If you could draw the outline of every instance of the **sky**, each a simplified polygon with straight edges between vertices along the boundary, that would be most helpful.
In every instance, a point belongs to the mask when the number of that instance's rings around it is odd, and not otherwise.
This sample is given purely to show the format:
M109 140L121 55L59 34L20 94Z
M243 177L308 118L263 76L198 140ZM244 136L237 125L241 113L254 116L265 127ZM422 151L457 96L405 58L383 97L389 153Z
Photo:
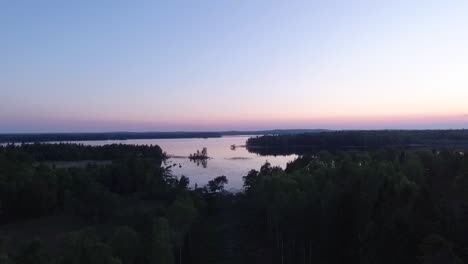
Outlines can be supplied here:
M44 0L0 0L0 133L35 132L156 131L194 131L247 130L282 128L374 129L468 128L468 0L433 1L429 0L332 0L314 1L244 0L156 1L82 0L78 1Z

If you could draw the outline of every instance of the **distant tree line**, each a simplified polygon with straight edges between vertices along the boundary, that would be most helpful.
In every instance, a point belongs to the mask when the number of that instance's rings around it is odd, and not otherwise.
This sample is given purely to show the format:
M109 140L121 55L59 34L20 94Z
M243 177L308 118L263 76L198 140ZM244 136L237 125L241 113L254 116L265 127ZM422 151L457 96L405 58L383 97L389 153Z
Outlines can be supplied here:
M335 131L315 133L292 134L286 135L268 135L249 138L246 143L249 151L265 154L280 154L303 153L310 152L311 149L319 150L324 149L366 148L397 147L441 147L448 148L459 147L463 148L468 147L468 130L389 130L355 131Z
M27 144L17 145L11 144L3 146L0 146L0 151L4 150L9 155L25 155L37 162L50 161L70 161L93 160L115 160L127 158L148 158L160 160L166 157L165 155L160 147L156 145L138 145L116 144L112 144L96 146L79 144L60 143L54 144L34 143L32 144Z
M114 140L144 139L155 139L178 138L214 138L221 137L223 134L216 132L110 132L106 133L40 133L18 134L0 134L0 142L8 143L9 142L39 142L62 141L69 141Z
M116 132L94 133L30 133L0 134L0 143L17 142L39 142L62 141L70 141L111 140L145 139L155 139L178 138L217 138L222 136L243 135L268 135L291 134L326 131L327 130L313 129L278 129L276 130L244 131L233 131L211 132Z

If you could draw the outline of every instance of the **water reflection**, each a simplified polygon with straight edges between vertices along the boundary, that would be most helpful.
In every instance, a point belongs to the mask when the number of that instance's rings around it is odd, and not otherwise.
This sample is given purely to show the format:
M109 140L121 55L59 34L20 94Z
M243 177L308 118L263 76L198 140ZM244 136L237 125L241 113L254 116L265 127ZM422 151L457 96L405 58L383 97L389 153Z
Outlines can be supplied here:
M200 166L200 164L203 168L207 168L208 164L208 158L202 159L197 159L189 158L191 162L192 161L194 163L198 166Z
M242 177L246 175L252 169L259 170L262 165L267 161L273 166L278 166L285 168L287 162L294 160L298 155L263 155L264 153L249 152L245 147L245 143L249 136L229 136L228 137L201 139L194 138L186 139L153 139L131 140L88 141L70 142L75 143L89 145L124 144L143 145L159 145L169 157L164 166L170 170L174 176L187 176L190 180L190 184L192 187L196 184L200 186L206 185L209 181L218 176L226 176L228 180L226 187L229 190L238 190L242 188L243 184ZM192 160L188 157L198 150L202 150L206 147L209 158L204 160Z
M321 150L314 147L306 146L291 146L289 147L277 147L273 148L265 147L246 147L246 150L250 153L252 153L263 156L286 156L295 154L298 155L308 155L312 153L316 153L320 151Z

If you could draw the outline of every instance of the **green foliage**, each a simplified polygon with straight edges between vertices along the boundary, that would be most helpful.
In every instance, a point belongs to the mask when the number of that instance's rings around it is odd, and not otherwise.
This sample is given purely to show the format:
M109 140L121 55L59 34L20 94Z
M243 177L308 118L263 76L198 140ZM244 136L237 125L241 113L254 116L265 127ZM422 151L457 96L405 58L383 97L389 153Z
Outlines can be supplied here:
M15 263L20 264L45 264L49 263L49 258L45 252L40 241L38 240L34 240L21 249L19 253L15 259Z
M86 229L84 230L75 232L68 235L64 242L62 252L62 256L58 262L62 264L79 264L83 263L94 264L117 264L121 262L113 256L111 247L100 241L93 229Z
M190 231L192 223L193 223L197 215L197 211L191 198L187 196L181 196L176 199L169 207L167 212L167 216L171 224L172 229L174 230L173 233L174 240L177 247L183 247L184 238L185 234Z
M0 241L0 264L12 264L14 263L12 259L10 257L6 248L5 249L5 244L1 239Z
M113 216L118 204L118 196L112 193L102 185L98 183L91 181L86 181L84 186L81 186L80 190L76 191L74 194L74 200L75 198L74 207L75 213L88 221L92 223L99 223L105 221Z
M243 177L244 185L243 185L246 192L248 193L252 187L256 184L257 181L258 171L254 170L250 170L247 175Z
M332 131L317 133L287 134L285 135L269 135L249 138L247 141L247 147L249 151L265 154L275 154L310 153L311 150L326 150L358 148L411 147L449 147L466 146L468 143L468 130L385 130L343 131Z
M151 246L151 251L147 254L149 254L149 259L151 263L165 263L170 264L174 263L173 245L171 241L171 231L169 223L167 219L162 217L155 219L152 232L153 236Z
M3 253L0 253L0 264L12 264L14 263L7 254Z
M96 147L72 144L27 144L18 146L10 145L0 147L0 196L2 217L0 223L49 215L66 210L71 210L92 222L101 222L113 216L119 199L118 195L124 194L145 193L152 196L156 192L161 196L167 195L172 187L171 179L161 167L161 161L164 157L160 148L156 146L109 145ZM113 163L100 166L94 165L81 168L56 169L55 167L46 165L40 161L68 160L69 158L78 160L83 159L115 159ZM180 185L181 190L188 186Z
M224 176L219 176L208 182L207 188L210 193L219 193L224 191L224 185L228 183L228 181L226 177Z
M138 157L143 158L151 158L161 160L163 157L162 149L156 145L139 145L113 144L98 146L64 143L55 144L37 143L32 144L14 145L9 145L5 147L9 152L16 151L29 155L36 161L40 162L47 161L67 161L90 160L114 160Z
M274 259L286 263L312 262L333 263L411 263L424 258L424 263L441 263L442 259L450 263L458 263L460 257L467 259L465 251L455 249L465 249L468 244L468 239L462 235L468 230L465 215L468 202L465 190L468 190L466 182L468 164L464 156L456 152L440 152L389 150L366 151L368 152L351 151L334 153L320 153L316 156L303 156L288 165L288 169L284 171L279 168L273 168L267 163L258 171L252 171L244 177L245 203L251 205L256 213L251 220L258 230L265 230L264 237L269 243L262 242L263 247L271 248ZM426 236L434 232L440 232L457 246L449 246L445 239L436 239ZM419 259L418 246L422 240L423 257Z
M176 255L175 248L178 248L177 259L182 260L181 252L188 251L184 242L198 213L198 206L205 206L203 193L192 192L188 189L189 181L187 177L175 178L166 169L161 167L161 160L165 158L160 148L156 146L113 145L97 147L69 144L33 144L16 146L11 145L0 147L0 223L13 223L45 216L52 219L57 215L71 217L74 224L92 224L95 228L70 233L60 242L61 248L53 253L50 260L44 248L38 241L25 246L13 260L18 263L109 263L173 263ZM42 161L67 160L71 158L76 160L85 159L107 160L112 159L111 163L81 167L57 168ZM12 262L12 252L0 251L0 260L5 263ZM58 238L47 237L47 243L55 244ZM147 222L140 225L142 215Z
M217 257L250 247L244 263L383 263L468 263L468 157L456 150L408 150L396 148L382 148L364 151L349 150L343 151L331 150L301 156L288 164L285 170L267 163L257 170L251 170L244 178L244 194L230 194L223 189L228 180L223 175L211 180L206 187L190 190L188 177L175 178L159 162L165 157L156 147L142 148L116 145L104 148L90 148L77 145L51 145L0 146L0 223L19 224L39 218L69 217L82 227L89 224L94 227L68 233L77 228L27 244L13 250L0 247L0 263L55 263L62 264L87 263L122 264L133 263L217 263ZM344 144L350 139L369 144L379 144L380 140L400 143L407 136L404 132L376 134L336 133L330 142ZM103 160L112 159L110 163L73 168L56 168L43 161L54 157L60 161L59 155L81 159L92 157ZM421 140L428 140L439 133L423 132ZM451 132L443 137L452 138L459 137Z
M439 235L435 234L431 234L424 238L422 242L419 246L421 253L422 251L422 255L420 258L421 262L425 264L434 264L438 263L455 264L459 264L463 263L460 258L456 256L453 250L452 245Z
M131 228L127 226L122 226L117 228L112 237L109 243L112 249L113 255L117 257L121 260L123 264L129 264L136 263L140 256L142 252L140 238L137 232Z

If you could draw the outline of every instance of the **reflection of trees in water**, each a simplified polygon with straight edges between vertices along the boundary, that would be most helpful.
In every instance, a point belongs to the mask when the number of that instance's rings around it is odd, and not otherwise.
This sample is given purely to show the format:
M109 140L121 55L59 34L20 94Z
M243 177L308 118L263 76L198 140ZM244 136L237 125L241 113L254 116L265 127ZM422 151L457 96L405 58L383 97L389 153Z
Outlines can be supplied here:
M200 165L204 168L207 168L207 160L209 159L206 146L202 150L202 151L197 150L195 153L189 155L189 160L190 160L197 164L197 166L201 166Z
M293 146L271 147L263 147L247 146L246 148L249 153L253 153L262 156L281 156L294 155L292 154L299 155L315 155L321 151L326 150L332 152L351 150L370 150L376 148L368 147L336 147L322 148L314 146Z
M205 159L189 159L193 162L198 166L200 166L200 164L203 168L207 168L208 159L207 158Z
M261 156L283 156L295 154L299 155L308 154L318 151L314 148L287 147L251 147L247 146L246 148L249 153L254 153Z
M357 146L341 147L334 147L324 148L313 146L295 146L273 147L251 147L247 146L246 148L249 153L253 153L262 156L276 156L299 155L315 155L320 152L325 150L332 153L336 153L342 151L348 151L352 150L363 151L367 151L379 149L376 147ZM408 150L423 149L434 149L429 147L423 146L404 146L399 148Z

